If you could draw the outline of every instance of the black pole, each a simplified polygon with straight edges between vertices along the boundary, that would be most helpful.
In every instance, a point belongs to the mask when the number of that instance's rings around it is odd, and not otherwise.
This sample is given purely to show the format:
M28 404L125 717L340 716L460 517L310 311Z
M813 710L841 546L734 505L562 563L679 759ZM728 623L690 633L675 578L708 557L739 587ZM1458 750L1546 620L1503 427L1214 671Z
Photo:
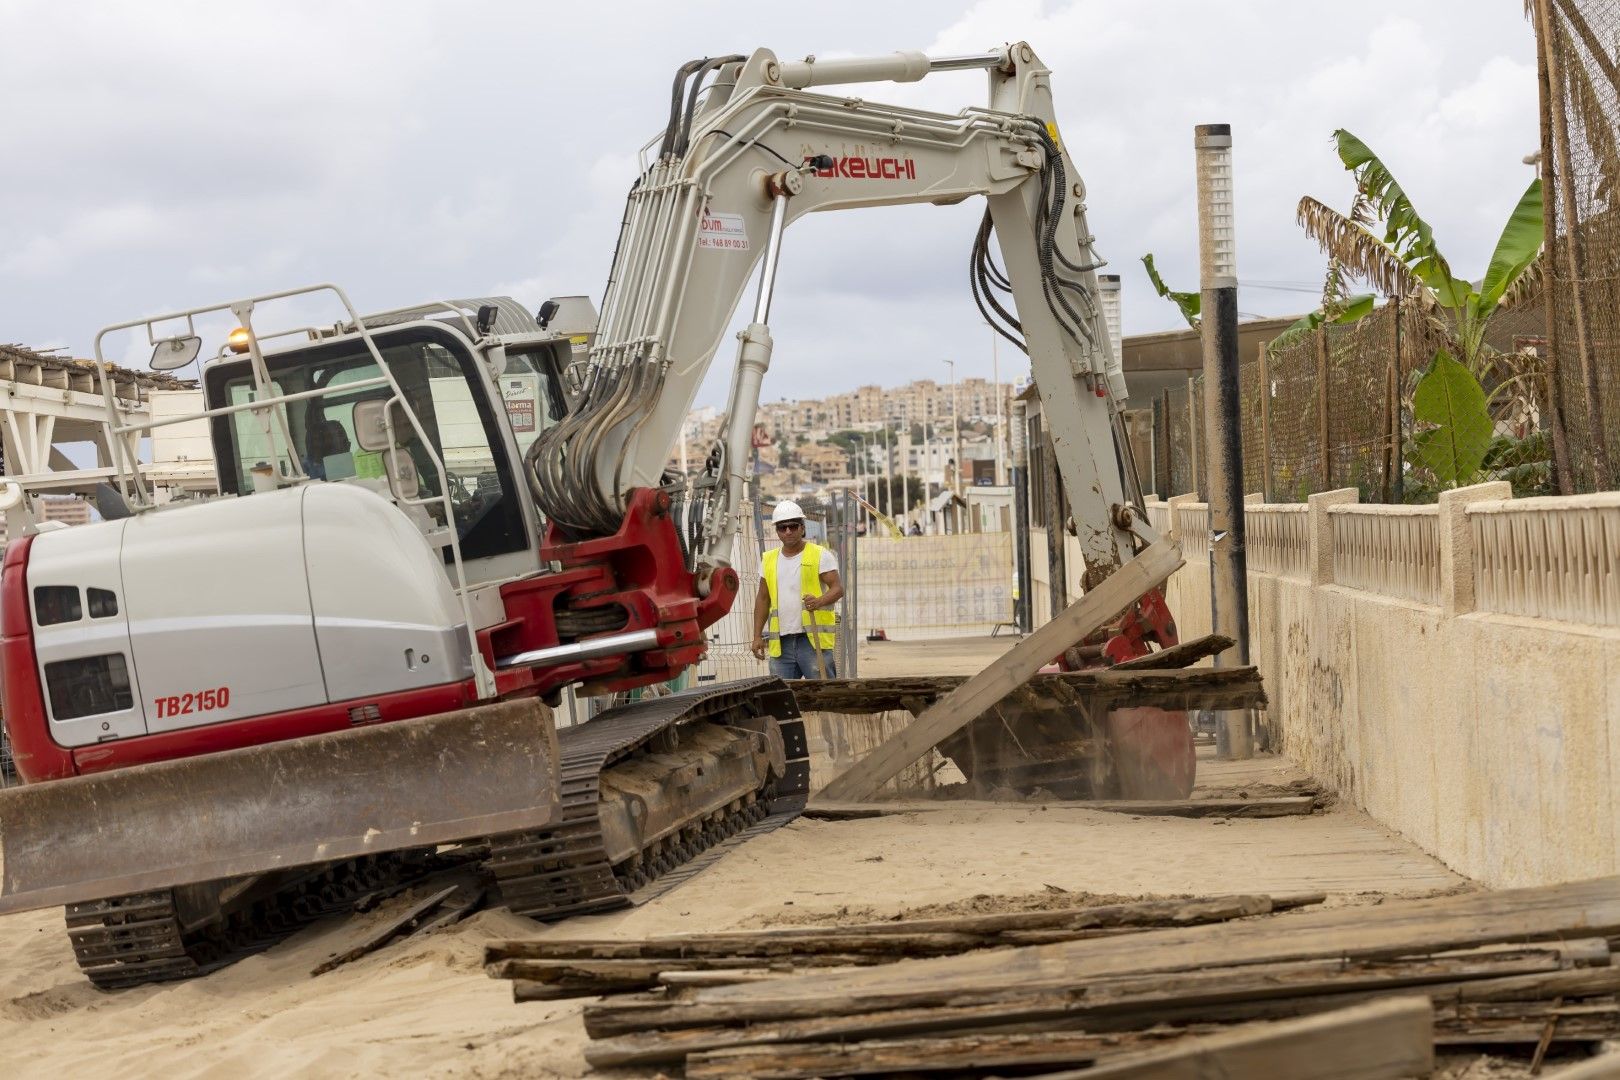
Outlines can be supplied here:
M1195 131L1201 268L1201 333L1203 349L1204 469L1209 512L1212 630L1235 639L1237 645L1214 658L1216 668L1245 665L1248 661L1248 620L1241 433L1241 404L1237 323L1238 317L1231 139L1229 124L1199 125ZM1242 759L1253 757L1253 729L1248 711L1221 712L1217 735L1218 754L1225 758Z

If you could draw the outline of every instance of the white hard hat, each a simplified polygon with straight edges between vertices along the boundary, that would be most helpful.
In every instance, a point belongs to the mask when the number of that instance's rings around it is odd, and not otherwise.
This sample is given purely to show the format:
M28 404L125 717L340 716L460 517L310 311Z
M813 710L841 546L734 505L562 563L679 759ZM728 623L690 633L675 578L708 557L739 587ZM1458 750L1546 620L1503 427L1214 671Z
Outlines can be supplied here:
M771 521L773 525L786 521L803 519L805 515L801 507L795 502L791 500L784 500L776 504L772 512Z

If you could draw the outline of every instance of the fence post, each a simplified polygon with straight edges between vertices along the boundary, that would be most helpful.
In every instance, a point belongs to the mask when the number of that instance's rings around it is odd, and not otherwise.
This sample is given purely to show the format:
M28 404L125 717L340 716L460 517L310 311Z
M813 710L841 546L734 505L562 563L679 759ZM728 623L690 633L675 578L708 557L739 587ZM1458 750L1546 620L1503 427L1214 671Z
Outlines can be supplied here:
M1557 191L1557 162L1552 133L1553 98L1548 57L1551 46L1544 24L1545 19L1538 11L1534 26L1537 49L1538 110L1541 159L1540 168L1544 191L1543 236L1546 287L1543 293L1548 347L1543 370L1546 381L1545 397L1553 450L1555 479L1558 494L1573 495L1579 486L1579 478L1570 452L1560 369L1564 359L1561 322L1554 292L1561 275L1558 256L1559 220L1557 196L1548 198L1547 193Z
M1187 381L1187 402L1189 429L1189 479L1193 493L1197 493L1204 488L1200 471L1198 403L1196 389L1196 379L1189 377Z
M1588 422L1587 456L1591 467L1594 490L1607 490L1612 485L1607 449L1607 432L1604 427L1599 386L1588 331L1583 280L1585 271L1572 173L1573 168L1563 76L1557 48L1559 36L1555 31L1547 0L1541 0L1537 8L1549 72L1549 82L1556 119L1553 134L1558 152L1556 196L1564 212L1564 238L1568 263L1568 279Z
M1437 526L1439 549L1441 604L1443 617L1450 618L1473 611L1475 607L1475 585L1471 528L1467 518L1466 507L1474 503L1503 500L1512 498L1511 482L1493 481L1441 492L1438 499Z
M1388 307L1392 316L1392 352L1386 368L1385 407L1385 443L1380 497L1383 502L1398 501L1399 484L1398 475L1403 469L1399 449L1400 408L1399 403L1399 381L1401 338L1401 305L1399 294L1390 298Z
M1332 522L1328 509L1333 506L1359 503L1359 491L1354 488L1343 488L1309 495L1307 500L1308 510L1308 568L1310 584L1314 586L1332 584L1334 580L1333 559L1334 550Z
M1162 499L1171 494L1170 481L1171 473L1169 425L1169 390L1164 390L1153 402L1153 471L1154 493Z
M1329 417L1329 388L1328 377L1329 361L1328 332L1325 326L1317 330L1315 335L1317 364L1319 461L1320 473L1319 482L1323 489L1330 490L1333 483Z
M1273 487L1271 460L1270 403L1271 394L1268 352L1268 343L1261 342L1258 350L1259 402L1261 445L1260 450L1262 466L1262 491L1266 502L1272 501Z

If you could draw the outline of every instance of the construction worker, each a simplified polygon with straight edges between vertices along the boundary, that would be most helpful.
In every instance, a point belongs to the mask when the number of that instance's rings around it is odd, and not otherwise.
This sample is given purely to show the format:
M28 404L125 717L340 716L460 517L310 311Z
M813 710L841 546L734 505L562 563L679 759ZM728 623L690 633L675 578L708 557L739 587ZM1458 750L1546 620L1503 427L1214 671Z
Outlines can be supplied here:
M837 616L834 606L843 594L836 558L830 550L805 540L804 513L797 503L786 499L775 506L771 518L782 547L764 552L761 563L761 583L755 599L753 653L762 660L768 655L771 673L785 679L823 679L836 677L833 654Z

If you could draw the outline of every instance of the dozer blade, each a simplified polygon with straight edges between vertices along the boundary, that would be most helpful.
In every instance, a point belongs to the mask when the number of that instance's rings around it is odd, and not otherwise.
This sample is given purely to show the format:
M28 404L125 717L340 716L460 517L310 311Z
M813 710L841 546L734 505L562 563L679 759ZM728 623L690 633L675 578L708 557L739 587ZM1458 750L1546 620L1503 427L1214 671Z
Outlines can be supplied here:
M0 913L82 902L131 893L284 869L546 826L558 815L557 742L549 710L536 700L516 701L0 791Z

